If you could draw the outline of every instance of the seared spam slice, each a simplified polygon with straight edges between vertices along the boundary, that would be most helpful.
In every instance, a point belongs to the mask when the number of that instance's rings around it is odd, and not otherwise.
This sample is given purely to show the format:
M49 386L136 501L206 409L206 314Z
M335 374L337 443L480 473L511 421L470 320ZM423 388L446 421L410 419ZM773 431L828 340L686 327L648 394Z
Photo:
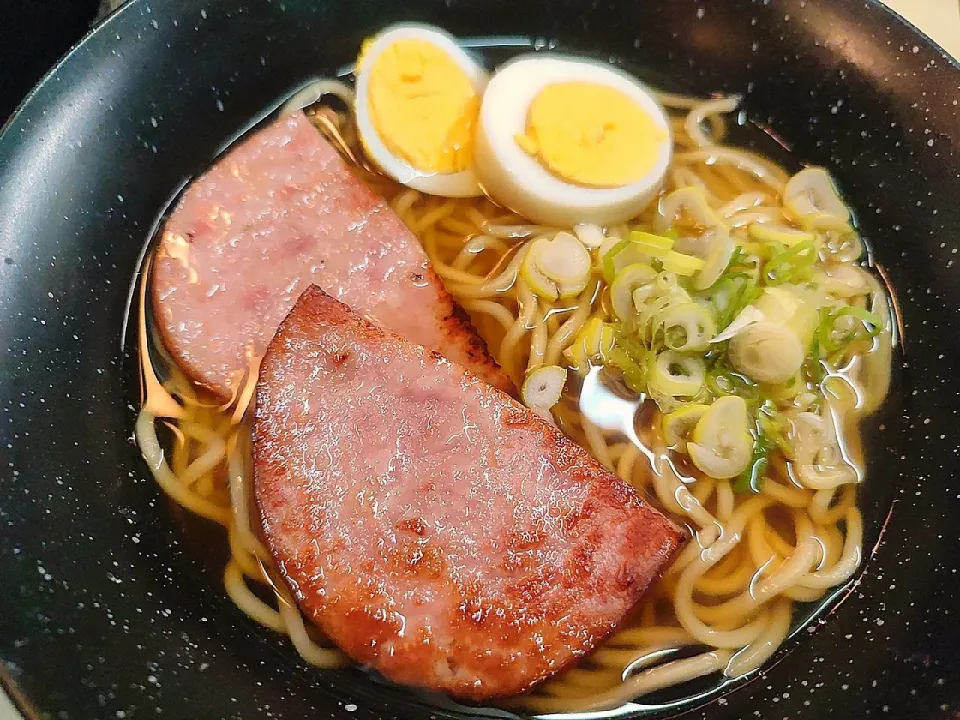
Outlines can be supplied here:
M571 440L513 399L440 355L374 326L316 288L307 288L267 348L257 388L254 434L255 495L265 538L279 569L304 612L349 655L395 681L478 701L523 692L584 654L616 627L681 544L683 533Z
M314 282L359 313L423 345L437 349L503 390L511 387L462 311L456 307L432 268L420 244L389 206L353 173L345 160L302 113L296 113L263 129L230 151L189 187L164 226L154 266L152 288L158 327L172 356L189 375L223 398L229 398L251 361L259 358L281 322L305 288Z

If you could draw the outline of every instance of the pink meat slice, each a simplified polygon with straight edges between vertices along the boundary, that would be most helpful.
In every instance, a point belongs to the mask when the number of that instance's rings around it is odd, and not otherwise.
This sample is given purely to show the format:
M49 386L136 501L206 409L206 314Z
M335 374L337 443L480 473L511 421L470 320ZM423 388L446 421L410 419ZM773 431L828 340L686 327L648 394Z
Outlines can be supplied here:
M305 614L349 655L395 681L478 701L523 692L584 654L617 626L678 548L685 534L642 500L632 489L548 423L484 381L439 355L372 325L317 288L308 287L269 345L258 379L254 439L255 496L265 538L279 570Z
M153 271L153 304L165 345L186 373L224 399L230 397L251 361L261 356L279 324L308 285L317 284L367 318L428 347L435 348L498 387L509 391L510 385L470 323L442 285L418 241L387 204L353 173L345 160L301 112L270 124L230 151L189 187L164 227Z

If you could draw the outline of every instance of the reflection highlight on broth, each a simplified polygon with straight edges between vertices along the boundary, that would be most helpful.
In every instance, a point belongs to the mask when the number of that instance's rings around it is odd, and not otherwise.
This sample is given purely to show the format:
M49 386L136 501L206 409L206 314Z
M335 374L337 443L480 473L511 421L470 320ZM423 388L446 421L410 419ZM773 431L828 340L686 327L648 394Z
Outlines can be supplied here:
M354 82L318 80L293 97L270 125L244 140L190 186L166 221L155 251L145 262L140 290L140 355L145 392L135 434L155 478L176 503L226 529L225 591L245 615L287 636L307 662L328 669L356 659L398 682L444 691L455 697L550 713L609 710L668 687L680 698L691 679L749 674L770 658L794 627L798 606L818 601L851 578L861 562L864 529L856 491L865 478L858 422L880 406L890 381L892 324L889 300L870 267L849 210L826 170L812 166L791 175L771 159L723 143L738 97L701 99L656 92L603 62L543 52L487 68L440 29L403 24L364 43ZM363 407L371 432L336 423ZM413 548L413 560L399 570L389 554ZM493 509L510 498L513 526ZM371 590L366 596L349 590L350 578ZM438 465L431 452L459 452Z

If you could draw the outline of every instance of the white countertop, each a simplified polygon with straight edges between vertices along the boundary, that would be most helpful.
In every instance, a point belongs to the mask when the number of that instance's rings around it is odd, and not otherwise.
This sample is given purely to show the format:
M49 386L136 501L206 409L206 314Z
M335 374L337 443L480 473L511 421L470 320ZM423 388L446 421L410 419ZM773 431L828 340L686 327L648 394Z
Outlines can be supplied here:
M927 34L941 46L955 57L960 58L960 3L956 0L883 0L887 5ZM20 720L20 716L5 697L0 693L0 720Z
M956 0L883 0L885 4L924 32L956 58L960 58L960 3Z

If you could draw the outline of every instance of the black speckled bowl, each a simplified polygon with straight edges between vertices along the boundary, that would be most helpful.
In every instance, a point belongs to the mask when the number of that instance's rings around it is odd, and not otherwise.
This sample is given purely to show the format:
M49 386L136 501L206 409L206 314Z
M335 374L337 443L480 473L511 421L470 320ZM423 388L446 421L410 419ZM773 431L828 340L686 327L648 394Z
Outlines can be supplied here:
M757 677L704 697L691 718L960 718L960 627L958 414L960 326L960 177L959 68L929 41L879 5L849 0L485 0L339 0L236 1L136 0L86 38L34 91L0 137L0 654L3 680L30 716L56 718L416 718L460 716L455 709L428 709L423 699L373 681L357 670L325 674L303 666L281 639L249 623L222 597L216 572L208 567L150 476L130 438L138 390L131 338L123 329L130 282L158 214L186 179L202 168L228 140L305 79L351 60L362 37L391 20L416 19L435 22L462 36L519 35L555 39L568 47L609 54L696 91L744 92L747 113L793 149L796 159L830 165L858 211L862 228L899 297L906 343L894 395L870 430L869 510L886 525L860 576Z

